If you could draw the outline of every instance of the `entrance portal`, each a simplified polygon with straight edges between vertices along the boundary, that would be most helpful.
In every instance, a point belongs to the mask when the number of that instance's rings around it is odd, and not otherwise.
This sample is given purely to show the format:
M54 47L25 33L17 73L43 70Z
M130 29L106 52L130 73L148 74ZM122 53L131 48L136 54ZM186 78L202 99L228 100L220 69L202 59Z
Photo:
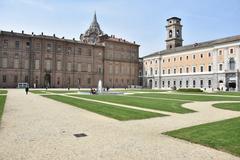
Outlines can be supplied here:
M152 90L152 80L149 80L149 86Z
M50 74L46 74L44 79L45 87L50 87L51 85L51 75Z

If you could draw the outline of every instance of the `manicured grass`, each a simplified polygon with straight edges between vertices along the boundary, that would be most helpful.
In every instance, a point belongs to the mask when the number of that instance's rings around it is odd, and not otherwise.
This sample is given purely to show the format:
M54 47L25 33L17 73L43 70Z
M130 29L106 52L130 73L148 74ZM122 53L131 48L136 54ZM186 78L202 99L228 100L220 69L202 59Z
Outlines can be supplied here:
M178 138L190 141L194 143L196 143L211 147L219 150L228 152L238 156L240 156L240 117L236 118L217 122L206 124L196 126L188 128L178 130L169 132L166 132L165 134Z
M213 106L221 109L224 109L236 111L240 111L240 103L222 103L218 104L214 104Z
M145 108L158 110L163 111L173 112L178 113L188 113L195 112L191 110L186 108L181 107L182 104L187 102L170 100L154 99L150 99L130 97L126 96L112 95L72 95L78 97L82 97L92 99L115 103L128 105Z
M0 94L7 94L7 90L0 90Z
M215 92L213 93L209 93L211 94L224 95L236 96L240 96L240 92Z
M157 113L149 112L142 111L133 109L115 106L100 103L81 100L74 98L57 95L44 95L44 97L47 97L61 102L75 106L93 112L109 117L119 120L124 121L129 120L144 119L148 118L165 116L165 115Z
M137 96L149 97L162 98L177 99L181 100L198 101L240 101L240 97L230 97L226 96L224 97L225 96L208 95L199 95L201 94L197 95L183 94L163 94L149 93L145 94L146 93L142 94L133 94Z
M71 93L76 93L79 91L73 90L75 91L68 90L70 91L66 90L48 90L47 92L60 94Z
M0 120L1 122L1 118L3 113L6 97L5 95L3 96L2 94L0 97Z

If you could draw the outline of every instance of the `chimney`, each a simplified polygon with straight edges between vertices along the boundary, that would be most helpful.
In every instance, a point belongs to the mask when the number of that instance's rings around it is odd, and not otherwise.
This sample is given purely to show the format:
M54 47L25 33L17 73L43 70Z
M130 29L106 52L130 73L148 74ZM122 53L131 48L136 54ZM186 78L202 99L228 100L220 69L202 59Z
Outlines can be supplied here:
M54 39L55 38L55 34L53 34Z
M13 30L11 30L11 33L13 33Z
M73 41L75 41L75 38L73 38Z
M135 44L135 40L133 43Z
M64 37L61 38L64 39Z
M24 30L22 30L22 34L24 34Z
M34 33L35 32L32 32L32 36Z
M41 34L43 37L43 32Z

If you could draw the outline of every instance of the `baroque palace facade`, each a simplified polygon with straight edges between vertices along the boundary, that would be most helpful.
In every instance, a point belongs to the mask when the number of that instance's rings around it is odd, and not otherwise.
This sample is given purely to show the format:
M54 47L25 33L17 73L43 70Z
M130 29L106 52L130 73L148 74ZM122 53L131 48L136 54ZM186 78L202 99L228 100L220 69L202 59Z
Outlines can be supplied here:
M103 33L97 21L96 13L94 16L93 21L88 30L80 36L80 41L73 39L72 40L56 37L55 35L49 36L43 34L39 35L31 34L20 33L1 31L0 36L0 87L17 87L18 83L28 83L32 87L96 87L99 80L103 80L103 87L126 87L129 85L138 85L138 69L139 47L135 42L132 43L120 38L116 38L114 35L109 36Z
M182 30L181 19L177 17L168 18L166 28L167 32L166 49L143 57L143 83L144 87L166 89L177 88L200 88L204 90L220 90L227 91L229 90L240 91L240 78L239 74L240 66L240 35L198 43L190 45L182 46L183 39L182 38Z

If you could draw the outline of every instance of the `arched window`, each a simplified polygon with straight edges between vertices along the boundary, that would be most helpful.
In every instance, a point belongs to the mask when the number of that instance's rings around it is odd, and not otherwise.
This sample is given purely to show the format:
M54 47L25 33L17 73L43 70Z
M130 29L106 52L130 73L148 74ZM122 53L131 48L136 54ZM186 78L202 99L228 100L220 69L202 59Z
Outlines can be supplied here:
M169 38L173 37L172 36L172 30L169 30Z
M230 58L229 63L229 69L231 70L235 70L235 62L234 58Z
M176 37L180 37L180 31L178 29L176 32Z

